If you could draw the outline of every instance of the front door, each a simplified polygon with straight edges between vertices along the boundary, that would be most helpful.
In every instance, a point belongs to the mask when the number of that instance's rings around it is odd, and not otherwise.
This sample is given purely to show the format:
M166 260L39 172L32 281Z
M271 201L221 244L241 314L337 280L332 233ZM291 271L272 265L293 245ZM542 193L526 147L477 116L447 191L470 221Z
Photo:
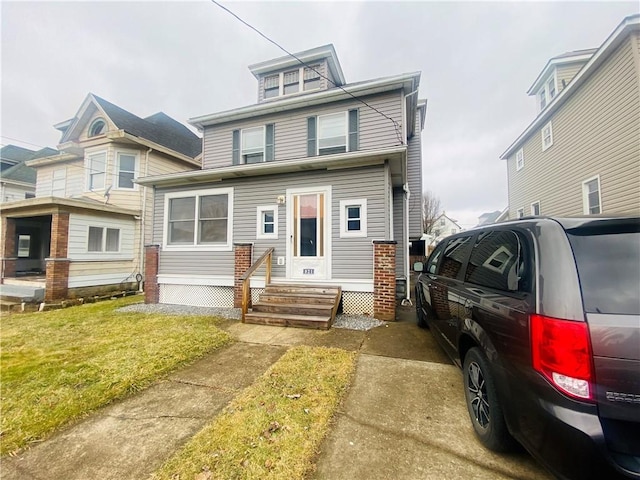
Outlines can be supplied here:
M310 189L291 189L287 191L287 232L289 241L287 251L287 274L290 279L325 279L330 278L330 230L329 226L330 212L330 186Z

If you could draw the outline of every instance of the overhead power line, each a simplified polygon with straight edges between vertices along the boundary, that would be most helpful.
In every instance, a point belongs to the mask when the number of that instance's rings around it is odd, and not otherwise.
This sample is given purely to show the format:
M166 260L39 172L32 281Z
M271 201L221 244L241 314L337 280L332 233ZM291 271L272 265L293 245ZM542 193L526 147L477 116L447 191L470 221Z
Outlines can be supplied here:
M387 115L357 96L348 91L340 85L337 84L332 80L302 60L294 54L290 52L274 40L270 38L255 27L247 22L229 9L215 0L210 1L231 15L243 24L251 29L281 50L304 66L310 69L323 78L341 90L373 111L392 122L397 138L401 145L405 143L402 138L400 126L397 121Z

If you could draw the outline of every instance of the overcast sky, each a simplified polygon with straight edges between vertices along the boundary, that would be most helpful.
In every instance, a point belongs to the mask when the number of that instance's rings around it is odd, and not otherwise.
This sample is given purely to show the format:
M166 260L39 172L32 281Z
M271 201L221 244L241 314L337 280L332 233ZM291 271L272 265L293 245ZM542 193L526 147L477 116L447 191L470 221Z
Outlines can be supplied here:
M421 70L420 98L428 98L427 121L423 134L423 185L440 199L442 208L466 228L476 225L480 213L502 209L507 205L506 165L498 158L536 115L535 100L525 94L550 57L569 51L599 46L626 15L638 13L638 2L398 2L221 2L292 53L333 42L348 83ZM246 66L285 54L211 2L1 2L1 143L33 148L57 145L60 133L51 126L74 116L89 91L143 118L161 110L185 124L190 117L246 106L257 101L257 83Z

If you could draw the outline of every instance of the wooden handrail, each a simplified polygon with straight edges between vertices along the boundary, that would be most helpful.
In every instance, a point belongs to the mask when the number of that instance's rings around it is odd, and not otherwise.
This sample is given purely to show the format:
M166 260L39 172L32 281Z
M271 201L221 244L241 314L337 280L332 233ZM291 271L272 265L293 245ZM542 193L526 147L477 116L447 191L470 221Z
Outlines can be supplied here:
M244 324L246 314L248 310L250 299L250 278L266 260L265 286L269 284L271 279L272 255L274 248L268 248L263 254L240 278L243 282L242 287L242 321Z

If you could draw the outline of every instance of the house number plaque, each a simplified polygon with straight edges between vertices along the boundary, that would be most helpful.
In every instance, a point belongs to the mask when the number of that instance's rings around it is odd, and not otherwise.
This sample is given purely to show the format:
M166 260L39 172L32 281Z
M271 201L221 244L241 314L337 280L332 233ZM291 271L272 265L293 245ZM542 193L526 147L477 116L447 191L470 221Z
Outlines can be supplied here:
M304 269L303 270L303 275L313 275L314 273L314 269L310 268L306 268Z

